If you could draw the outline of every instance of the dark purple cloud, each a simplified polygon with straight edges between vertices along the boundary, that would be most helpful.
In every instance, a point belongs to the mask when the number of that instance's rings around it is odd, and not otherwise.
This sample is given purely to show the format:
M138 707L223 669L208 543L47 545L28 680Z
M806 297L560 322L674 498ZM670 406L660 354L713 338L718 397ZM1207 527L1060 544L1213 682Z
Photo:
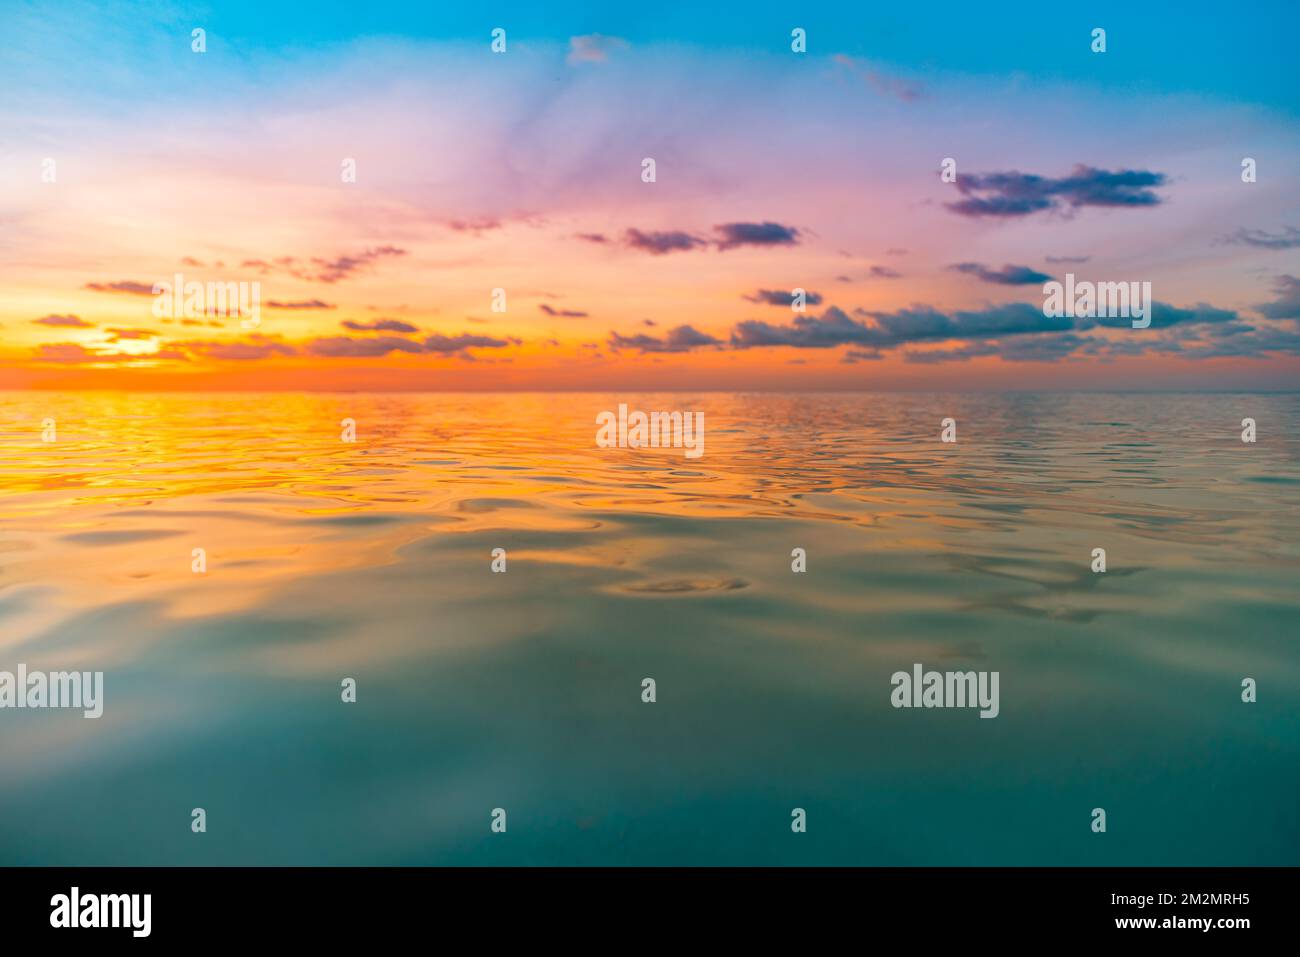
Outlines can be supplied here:
M953 349L923 350L907 349L902 354L904 361L911 363L932 364L967 361L971 359L997 355L1004 361L1019 362L1050 362L1104 345L1101 340L1079 336L1073 333L1064 333L1059 335L1021 337L1003 342L975 341Z
M801 234L797 228L767 221L762 223L744 222L723 223L712 227L717 239L708 239L683 230L647 231L631 228L625 231L623 242L626 246L656 255L714 247L721 252L746 246L765 247L796 245Z
M1223 309L1203 303L1199 303L1191 307L1181 308L1157 301L1151 305L1151 323L1149 329L1163 329L1178 325L1231 323L1238 320L1238 314L1232 310ZM1099 317L1095 319L1077 319L1078 328L1086 328L1091 324L1113 328L1131 328L1132 319L1128 317Z
M418 342L395 336L384 336L357 338L339 336L318 338L308 344L307 351L314 355L324 357L372 357L383 356L393 352L421 353L423 349Z
M467 334L462 334L457 336L432 335L425 339L423 345L425 351L433 353L448 354L460 353L469 348L501 348L512 344L517 345L522 341L516 338L503 339L486 336Z
M999 270L994 270L979 263L967 262L951 265L948 269L972 276L986 283L1005 285L1030 285L1041 284L1051 280L1052 276L1033 270L1027 266L1005 265Z
M790 346L800 348L829 348L849 344L876 346L881 344L882 338L875 329L852 319L837 306L829 306L821 316L796 316L791 325L776 325L760 320L747 320L739 323L733 328L730 341L733 348L741 349L772 346Z
M858 309L858 314L872 322L854 319L837 307L831 306L820 316L796 316L790 325L780 326L757 320L743 321L734 327L731 337L733 347L742 349L769 346L786 346L798 348L832 348L843 345L865 346L872 349L891 348L908 342L957 338L987 337L1057 331L1070 329L1073 319L1044 317L1041 307L1023 303L1011 303L975 311L941 312L929 306L918 306L893 312L873 312Z
M720 236L717 242L717 248L723 251L744 246L758 246L762 247L797 244L799 239L799 229L773 222L767 221L760 223L738 222L716 225L713 230Z
M753 294L741 296L745 300L753 303L789 307L793 304L793 295L792 291L760 289ZM824 298L819 293L808 291L805 295L805 304L811 306L819 306Z
M503 339L463 334L458 336L433 335L422 341L391 335L355 337L341 336L317 338L305 344L302 351L313 356L328 358L373 358L386 356L392 353L458 355L463 358L473 358L464 352L471 348L499 348L512 344L521 344L517 338ZM159 353L148 356L184 358L186 353L222 360L257 360L279 355L295 355L298 351L293 346L269 337L256 335L245 341L189 341L175 343L175 353ZM70 350L65 350L67 357L51 361L96 361L76 358Z
M1284 226L1280 232L1275 234L1269 233L1263 230L1249 230L1243 228L1225 239L1225 242L1243 244L1255 247L1278 250L1295 248L1300 247L1300 228L1292 226Z
M672 329L663 337L659 337L642 334L627 337L611 332L608 338L608 345L614 351L625 349L634 349L644 353L675 353L686 352L699 347L723 345L721 341L707 334L700 332L689 325L681 325Z
M912 363L937 363L997 355L1007 361L1042 362L1077 354L1105 358L1154 352L1203 357L1229 355L1247 356L1279 351L1300 352L1300 333L1271 329L1255 329L1235 312L1201 303L1185 308L1155 301L1152 307L1151 335L1115 339L1101 335L1085 336L1079 334L1099 327L1131 329L1131 318L1089 318L1045 317L1039 304L1014 303L947 312L923 304L891 312L854 310L855 319L833 305L820 316L796 316L787 326L752 320L737 324L730 335L733 349L779 346L808 349L851 348L843 360L851 362L879 358L882 351L920 344L952 340L967 340L961 344L936 350L908 349L902 356ZM1287 300L1300 283L1292 279L1285 289L1279 281L1280 302ZM1300 316L1300 296L1296 295L1297 307L1281 307L1279 313L1293 309Z
M945 204L952 211L964 216L1009 218L1024 216L1048 210L1072 210L1084 207L1147 207L1159 205L1163 200L1153 190L1167 183L1165 173L1137 170L1107 171L1078 164L1069 175L1056 179L1017 171L958 175L956 186L965 199Z
M589 314L587 312L575 310L558 310L544 303L539 305L539 310L546 314L553 317L572 318L587 318Z
M1272 301L1254 306L1261 315L1271 319L1300 319L1300 279L1290 275L1283 275L1274 280L1274 291L1277 297Z
M876 349L848 349L844 354L840 361L846 364L852 364L863 361L877 361L885 358L885 353Z
M662 255L677 251L686 251L708 245L706 241L683 231L643 231L630 227L624 234L624 242L627 246L657 255Z
M407 334L419 332L418 327L398 319L386 318L380 318L369 321L345 320L340 324L345 328L354 331L381 331Z

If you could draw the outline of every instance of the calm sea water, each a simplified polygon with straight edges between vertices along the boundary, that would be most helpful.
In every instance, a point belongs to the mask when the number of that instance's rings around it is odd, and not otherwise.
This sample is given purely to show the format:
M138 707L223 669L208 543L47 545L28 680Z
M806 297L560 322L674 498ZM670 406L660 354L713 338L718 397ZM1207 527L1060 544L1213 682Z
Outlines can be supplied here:
M1300 448L1297 395L172 395L0 394L0 670L103 670L104 717L61 711L0 711L0 864L1300 864ZM594 416L623 402L639 408L704 411L706 454L596 448ZM998 670L1001 714L891 708L890 675L917 662L941 670ZM957 445L937 441L945 416L958 420ZM1258 680L1258 703L1241 703L1241 678ZM507 810L507 833L489 832L492 808ZM1258 443L1239 441L1245 416L1258 421ZM790 831L793 807L807 809L808 833ZM793 548L807 549L808 573L791 573ZM1107 809L1107 833L1091 833L1092 808ZM507 549L508 572L490 572L492 549ZM343 677L357 679L357 703L340 701ZM1094 547L1107 549L1108 572L1090 572ZM207 834L190 832L194 807L207 810ZM657 703L641 702L642 678L657 680ZM342 419L356 420L357 443L340 442ZM191 571L193 548L206 549L207 574ZM56 420L57 442L40 441L44 419Z

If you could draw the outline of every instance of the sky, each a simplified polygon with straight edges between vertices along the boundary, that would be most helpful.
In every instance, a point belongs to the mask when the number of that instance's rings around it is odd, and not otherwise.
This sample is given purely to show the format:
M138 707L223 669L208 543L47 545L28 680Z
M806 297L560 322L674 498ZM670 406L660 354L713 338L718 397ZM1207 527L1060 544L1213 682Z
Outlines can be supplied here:
M265 390L1295 389L1300 381L1300 57L1300 5L1007 3L996 5L744 4L262 3L0 3L0 389ZM1072 274L1082 282L1149 281L1155 302L1152 325L1045 317L1043 284ZM181 281L258 284L260 313L255 329L220 308L160 316L154 287ZM1106 52L1092 52L1096 27L1106 30ZM806 52L791 49L794 29L805 31ZM1254 159L1255 181L1243 183L1243 159ZM792 309L793 289L805 290L804 311Z

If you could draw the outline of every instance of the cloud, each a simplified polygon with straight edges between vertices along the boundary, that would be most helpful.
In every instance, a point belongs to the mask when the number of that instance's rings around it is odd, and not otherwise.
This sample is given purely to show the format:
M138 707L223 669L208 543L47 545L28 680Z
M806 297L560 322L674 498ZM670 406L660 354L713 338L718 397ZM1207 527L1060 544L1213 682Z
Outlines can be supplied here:
M1203 303L1187 308L1181 308L1157 301L1151 305L1151 328L1158 329L1167 328L1177 325L1225 323L1237 321L1239 317L1235 311L1219 308ZM1128 317L1099 317L1093 320L1080 320L1080 328L1087 328L1081 323L1090 322L1103 327L1118 328L1131 328L1132 319Z
M575 238L588 242L599 244L605 244L609 243L608 237L601 233L577 233Z
M1277 298L1270 302L1260 304L1253 307L1262 315L1271 319L1300 319L1300 280L1290 275L1283 275L1274 280L1274 290Z
M330 284L349 277L355 272L383 257L397 257L405 255L407 251L391 246L381 246L353 256L341 256L331 260L314 259L311 261L321 267L315 278L322 282Z
M396 351L411 353L419 353L423 351L421 345L415 341L395 336L386 336L359 338L339 336L318 338L307 344L307 351L316 356L332 358L343 357L374 357L383 356Z
M159 334L153 330L130 328L110 328L106 330L114 339L121 340L138 340L152 338Z
M871 318L882 335L876 344L891 345L907 342L956 338L979 338L1061 331L1071 328L1074 320L1067 317L1046 317L1040 305L1023 303L1009 303L976 310L955 311L951 313L941 312L929 306L917 306L892 312L861 312Z
M645 232L630 227L624 234L624 243L630 247L657 255L662 255L676 251L687 251L707 244L708 242L683 231Z
M759 289L754 294L741 296L744 300L754 303L788 307L792 306L793 296L791 291ZM817 306L822 304L823 298L819 293L808 291L805 295L805 304L811 306Z
M713 228L721 237L717 243L717 248L723 251L744 246L760 246L793 245L798 243L799 229L768 221L760 223L737 222L718 225Z
M1011 303L974 311L963 311L947 314L928 306L916 306L890 313L857 310L870 323L853 319L836 306L831 306L820 316L797 316L789 326L778 326L755 320L740 322L732 330L731 341L735 348L786 346L798 348L831 348L843 345L865 346L874 349L889 348L916 341L1012 335L1065 330L1071 328L1072 319L1044 317L1041 307L1023 303Z
M279 271L305 281L316 281L332 284L345 279L381 259L406 255L406 250L389 245L366 249L359 253L328 258L314 257L304 260L291 256L282 256L269 261L264 259L246 259L241 262L241 268L259 270L263 275Z
M1152 189L1166 184L1167 179L1164 173L1136 170L1107 171L1077 164L1067 177L1053 178L1015 172L958 175L956 186L965 199L944 205L954 212L967 217L992 217L1007 218L1025 216L1048 210L1073 210L1084 207L1146 207L1159 205L1163 200Z
M94 291L101 292L121 293L135 295L154 295L152 283L148 284L132 281L118 281L110 283L85 283L84 288Z
M761 247L794 245L799 242L800 231L796 228L769 221L759 223L745 222L725 223L712 227L718 238L712 240L681 230L659 231L644 231L632 228L626 230L623 241L626 246L658 255L679 251L687 251L714 246L721 252L745 246Z
M70 364L134 362L163 359L183 361L187 359L185 353L174 347L147 354L137 354L121 352L94 352L77 343L55 343L41 345L36 349L35 358L40 361Z
M558 310L545 303L539 305L539 309L545 314L553 317L576 318L586 318L590 315L587 312L574 310Z
M519 339L503 339L464 334L453 337L434 335L420 341L393 335L354 337L344 336L321 337L304 344L302 352L320 358L373 358L386 356L392 353L458 355L464 358L473 358L464 352L471 348L497 348L520 343ZM300 351L289 344L260 335L255 335L246 341L190 341L174 343L176 349L218 360L257 360L279 355L296 355ZM184 352L176 352L173 357L184 358ZM155 356L134 356L133 358L151 358ZM68 359L58 361L97 361Z
M326 303L318 299L295 301L282 301L272 300L268 301L267 306L273 308L285 310L327 310L336 308L333 304Z
M905 102L912 102L924 97L924 91L921 86L884 73L872 65L867 60L842 54L837 54L832 57L835 63L862 80L879 94Z
M485 336L466 334L456 336L432 335L423 340L424 351L446 355L460 353L469 348L501 348L512 344L517 345L522 341L516 338L502 339Z
M1080 264L1088 262L1091 256L1046 256L1045 261L1050 264Z
M722 341L699 331L688 325L681 325L672 329L663 338L643 334L627 337L611 332L608 338L608 345L612 350L635 349L642 353L674 353L687 352L698 347L723 345Z
M1300 354L1300 332L1286 329L1270 328L1252 329L1247 335L1235 334L1219 339L1203 349L1189 350L1183 353L1191 358L1245 357L1251 358L1272 352Z
M264 359L276 355L294 355L297 351L290 345L259 335L245 341L196 341L180 342L175 345L188 351L212 359L227 361L252 361Z
M38 319L32 320L33 324L40 324L48 326L86 328L92 328L93 324L85 321L75 315L62 315L52 314Z
M957 361L967 361L973 358L999 354L999 348L997 344L985 341L969 344L953 349L906 350L901 354L904 361L915 364L939 364Z
M117 361L128 357L123 354L102 354L91 352L82 345L74 343L41 344L36 351L36 358L41 361L71 364L75 363L92 362Z
M345 328L355 331L383 331L409 334L419 332L418 327L406 322L397 319L387 318L381 318L366 322L353 320L345 320L340 324Z
M888 267L879 265L873 265L868 273L870 278L896 279L902 278L902 274Z
M771 346L791 346L799 348L829 348L846 344L879 345L882 340L876 330L852 319L837 306L829 306L821 316L796 316L790 326L778 326L759 320L747 320L737 324L731 332L732 347L740 349Z
M470 232L476 234L501 228L502 224L499 219L492 217L481 217L473 220L466 220L456 219L448 222L447 226L455 232Z
M1020 362L1048 362L1058 360L1100 344L1101 340L1079 336L1073 333L1064 333L1059 335L1023 337L1003 342L977 341L953 349L905 350L902 355L904 362L926 364L968 361L973 358L999 356L1003 361Z
M1278 329L1255 329L1234 311L1203 303L1183 308L1156 301L1152 306L1151 331L1118 337L1078 333L1110 327L1131 332L1131 317L1087 318L1045 317L1038 304L1014 303L947 312L925 304L890 312L855 309L853 318L834 305L819 316L796 316L788 326L752 320L738 323L731 332L732 348L781 347L821 349L851 346L841 361L852 362L879 358L884 351L922 344L965 340L958 344L938 349L903 348L902 357L909 363L933 364L996 355L1010 362L1045 362L1073 355L1088 355L1104 359L1150 353L1168 353L1195 358L1223 356L1259 356L1266 352L1300 352L1300 334ZM1289 283L1277 283L1282 302L1293 297L1300 305L1300 281L1287 277ZM1296 305L1279 307L1278 312L1300 312Z
M571 37L566 61L571 65L582 63L602 63L607 61L610 54L626 49L630 46L624 39L596 33Z
M1225 238L1223 242L1249 245L1254 247L1280 250L1300 247L1300 228L1285 225L1280 233L1274 234L1261 230L1238 229L1235 233Z
M971 275L984 282L1005 285L1032 285L1044 283L1050 280L1052 276L1033 270L1027 266L1005 265L999 270L993 270L979 263L967 262L948 266L951 270Z

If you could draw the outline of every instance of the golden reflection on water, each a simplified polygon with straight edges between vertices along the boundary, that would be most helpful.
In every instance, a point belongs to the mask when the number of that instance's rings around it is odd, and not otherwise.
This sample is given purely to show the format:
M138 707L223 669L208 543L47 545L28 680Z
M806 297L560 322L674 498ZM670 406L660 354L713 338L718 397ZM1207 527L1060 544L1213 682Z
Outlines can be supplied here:
M1294 561L1296 488L1295 443L1277 433L1296 403L1292 397L595 395L217 395L9 394L2 397L4 432L0 468L3 589L44 588L43 598L10 613L9 633L38 631L77 609L165 595L172 617L208 616L255 605L282 580L394 563L401 548L423 538L500 530L503 544L520 534L581 532L609 524L611 515L828 522L862 528L872 550L966 554L985 574L1088 582L1078 560L998 567L988 552L1052 555L1060 538L1092 533L1105 521L1107 541L1131 537L1128 557L1169 565L1213 559L1194 550L1233 548L1235 561ZM680 450L600 449L595 444L595 415L623 401L635 408L704 410L708 443L703 458L688 460ZM623 528L601 545L520 547L513 561L634 565L673 546L650 525ZM1234 428L1244 409L1261 418L1264 444L1243 447ZM959 420L958 444L939 443L939 419L951 415ZM207 576L190 571L193 548L206 549ZM343 419L356 420L357 442L341 442ZM41 442L41 422L56 421L57 442ZM715 579L727 580L727 559L720 553ZM641 593L672 593L649 582Z
M115 395L0 394L0 667L104 669L107 702L101 720L26 711L0 716L0 863L729 863L1294 863L1297 752L1300 657L1295 656L1300 533L1300 450L1292 428L1300 403L1293 395ZM888 706L889 673L918 661L1001 672L1005 699L997 722L896 712ZM596 415L618 407L704 412L706 454L596 447ZM1045 843L1021 810L1055 822L1094 805L1101 784L1137 825L1128 844ZM794 781L836 825L788 848L760 838ZM237 831L198 846L169 822L197 793L239 820ZM505 845L466 838L503 793L534 819ZM1242 674L1262 675L1272 706L1243 711L1235 692ZM665 702L650 714L637 698L642 675L658 677ZM356 676L366 704L339 711L339 676ZM1242 417L1259 421L1259 444L1239 442ZM958 443L939 442L942 418L958 420ZM1104 576L1088 568L1095 546L1109 552ZM507 574L490 572L492 549L507 549ZM808 572L791 574L792 549L807 549ZM357 442L341 442L342 420L356 420ZM206 573L192 572L192 549L206 550ZM40 441L47 418L56 420L57 442ZM722 814L736 830L707 829Z

